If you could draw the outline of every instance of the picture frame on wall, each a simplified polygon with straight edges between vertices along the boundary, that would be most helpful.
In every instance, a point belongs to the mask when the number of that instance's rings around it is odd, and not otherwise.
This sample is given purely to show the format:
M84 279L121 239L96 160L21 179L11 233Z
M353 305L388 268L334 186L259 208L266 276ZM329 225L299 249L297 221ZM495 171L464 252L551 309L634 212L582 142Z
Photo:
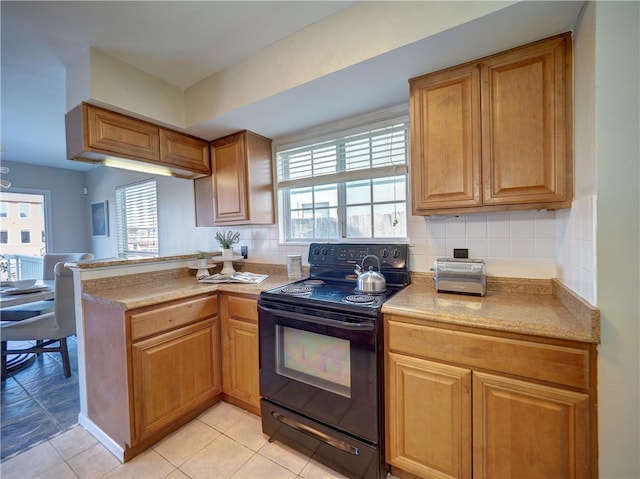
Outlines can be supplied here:
M108 206L108 201L95 202L91 203L91 217L92 237L109 237Z

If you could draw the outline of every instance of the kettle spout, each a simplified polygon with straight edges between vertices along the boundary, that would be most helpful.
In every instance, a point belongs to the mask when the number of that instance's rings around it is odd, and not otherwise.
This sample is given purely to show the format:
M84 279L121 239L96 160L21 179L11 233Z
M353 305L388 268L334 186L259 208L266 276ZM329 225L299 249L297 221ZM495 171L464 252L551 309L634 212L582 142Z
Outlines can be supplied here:
M362 269L360 265L356 264L355 267L354 272L358 278L362 273Z

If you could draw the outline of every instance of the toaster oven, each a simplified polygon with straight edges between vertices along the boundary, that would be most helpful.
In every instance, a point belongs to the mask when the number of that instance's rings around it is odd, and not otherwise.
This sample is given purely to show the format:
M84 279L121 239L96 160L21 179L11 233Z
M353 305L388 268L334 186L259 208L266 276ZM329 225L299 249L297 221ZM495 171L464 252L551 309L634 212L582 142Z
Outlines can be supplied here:
M486 293L486 267L483 260L463 258L438 258L434 263L434 285L437 292L442 292L466 294L484 296Z

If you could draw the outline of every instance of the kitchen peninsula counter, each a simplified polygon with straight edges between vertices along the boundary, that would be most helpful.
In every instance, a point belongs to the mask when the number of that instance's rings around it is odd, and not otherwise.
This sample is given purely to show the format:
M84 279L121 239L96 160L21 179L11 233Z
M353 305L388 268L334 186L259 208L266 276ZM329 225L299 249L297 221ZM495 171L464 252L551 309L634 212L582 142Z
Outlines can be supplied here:
M488 281L489 285L487 293L484 297L447 293L436 293L430 274L413 274L412 284L386 302L382 310L385 315L399 315L416 321L416 325L426 321L448 325L476 328L598 344L600 340L600 320L599 311L574 294L556 280L540 280L518 279Z
M257 299L261 291L289 283L293 280L282 274L271 275L263 282L256 284L232 283L210 283L198 282L193 275L171 275L167 273L138 275L134 278L120 276L109 279L108 286L103 280L88 281L84 284L83 299L109 305L123 310L127 310L149 306L164 302L181 299L205 293L226 292L252 295Z

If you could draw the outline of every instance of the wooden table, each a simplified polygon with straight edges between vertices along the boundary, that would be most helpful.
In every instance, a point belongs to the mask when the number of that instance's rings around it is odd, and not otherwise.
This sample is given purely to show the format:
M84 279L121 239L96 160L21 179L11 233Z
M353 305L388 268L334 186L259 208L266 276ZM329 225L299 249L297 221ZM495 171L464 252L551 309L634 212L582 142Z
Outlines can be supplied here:
M0 290L0 315L3 308L39 301L54 299L54 288L55 280L39 280L35 286L47 286L48 289L41 291L31 293L17 294L2 294L2 290Z

